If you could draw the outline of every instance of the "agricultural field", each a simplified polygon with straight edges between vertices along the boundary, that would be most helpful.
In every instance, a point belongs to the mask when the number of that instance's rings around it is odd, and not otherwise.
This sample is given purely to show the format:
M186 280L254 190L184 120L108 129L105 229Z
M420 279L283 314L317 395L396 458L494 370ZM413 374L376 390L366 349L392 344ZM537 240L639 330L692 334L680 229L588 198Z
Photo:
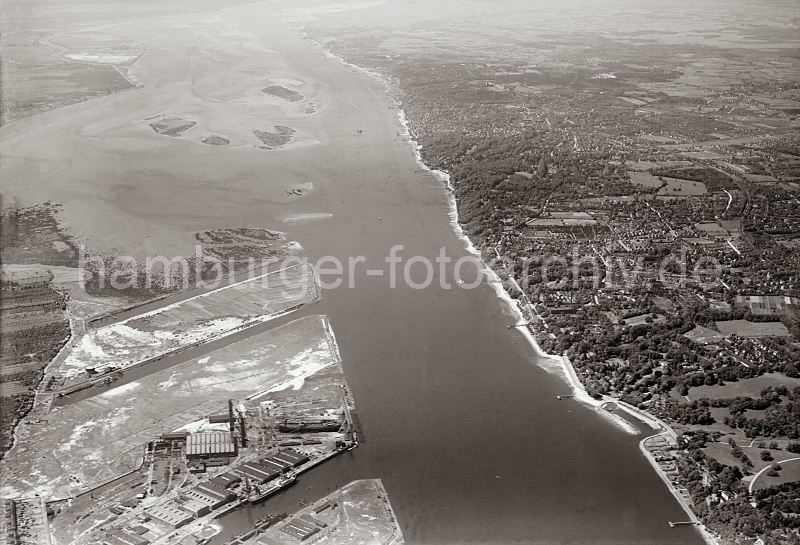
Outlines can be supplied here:
M628 161L624 164L629 170L640 171L652 170L662 168L674 168L691 167L692 163L689 161L674 160L670 161L659 161L657 162L642 160L636 161Z
M660 187L662 183L657 177L652 175L650 172L642 171L633 171L628 173L631 182L637 186L652 189Z
M22 268L7 269L4 265L0 278L0 323L2 327L0 338L0 403L2 407L0 414L0 457L11 446L14 429L18 422L32 408L34 392L42 379L45 367L69 339L70 329L64 308L64 297L51 286L53 275L44 271Z
M627 173L634 185L648 189L657 189L656 195L667 195L692 196L705 195L707 191L706 185L702 182L669 177L665 176L657 176L646 171L631 171Z
M319 296L314 270L308 265L298 265L226 286L87 332L60 366L53 373L67 379L126 368L169 353L226 336L236 331L267 320L298 306L316 301Z
M722 399L740 397L750 397L755 398L759 397L760 393L764 388L774 386L785 386L790 390L800 386L800 379L788 377L781 373L768 373L758 377L739 380L735 382L728 382L723 385L704 386L692 387L689 392L688 397L692 400L704 398L713 399Z
M43 415L27 417L21 424L16 445L0 463L1 484L0 497L26 497L39 494L51 500L71 497L135 470L141 464L144 444L162 433L201 424L208 415L220 412L230 399L244 399L263 392L283 390L301 386L305 378L339 362L338 352L326 316L309 316L232 344L201 357L176 365Z
M717 321L716 326L723 335L736 335L742 337L790 337L791 335L786 326L780 322L752 322L745 320L731 320L727 321Z
M12 264L29 264L38 263L63 266L75 265L78 261L78 252L73 243L58 223L61 212L61 206L50 203L26 207L18 207L13 199L5 198L3 203L4 207L0 216L0 256L4 265Z
M708 192L704 183L694 181L678 179L679 178L662 177L667 186L660 189L658 193L660 195L669 195L675 193L679 193L683 196L692 196L703 195Z

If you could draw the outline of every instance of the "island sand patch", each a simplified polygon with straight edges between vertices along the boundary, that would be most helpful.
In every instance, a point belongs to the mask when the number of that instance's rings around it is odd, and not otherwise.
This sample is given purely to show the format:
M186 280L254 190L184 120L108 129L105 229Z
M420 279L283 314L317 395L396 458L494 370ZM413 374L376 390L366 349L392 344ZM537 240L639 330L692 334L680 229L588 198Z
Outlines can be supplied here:
M277 149L291 142L296 131L295 129L287 126L279 126L275 125L274 131L266 131L254 130L253 133L263 144L257 147L270 150Z
M230 144L230 140L224 137L217 135L211 135L204 137L201 141L201 143L209 145L220 146L225 146Z
M289 224L299 224L303 223L324 221L333 218L333 214L321 212L315 213L302 213L287 215L280 217L280 221Z
M280 98L289 102L297 102L304 99L304 95L303 94L291 88L278 84L273 84L262 89L262 92L268 95Z
M287 195L296 196L302 196L308 193L313 190L313 183L310 182L291 184L285 187L284 191Z
M173 137L181 136L183 133L197 125L196 121L191 120L176 116L165 116L155 121L151 121L149 124L152 129L158 134Z

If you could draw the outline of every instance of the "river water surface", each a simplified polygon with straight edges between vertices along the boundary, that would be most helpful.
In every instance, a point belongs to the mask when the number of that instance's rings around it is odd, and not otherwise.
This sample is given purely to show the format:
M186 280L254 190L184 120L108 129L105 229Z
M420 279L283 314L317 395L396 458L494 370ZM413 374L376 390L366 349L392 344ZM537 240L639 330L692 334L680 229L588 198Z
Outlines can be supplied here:
M227 516L224 535L245 529L259 514L295 509L300 499L314 500L355 478L381 477L409 543L700 543L693 528L669 529L667 520L684 520L685 515L637 449L640 437L627 435L588 409L571 401L557 401L555 396L568 390L561 380L537 368L535 353L520 334L508 328L515 320L486 282L477 289L429 287L420 291L401 284L391 289L385 259L392 245L404 245L401 256L426 256L432 261L443 246L454 260L467 254L464 242L457 238L450 223L448 195L439 179L419 169L383 87L364 74L320 55L308 44L286 35L293 47L284 54L288 65L305 68L316 81L325 81L332 100L326 116L343 133L361 128L355 144L333 140L326 145L339 151L330 165L330 183L319 198L334 220L290 229L313 260L330 254L345 263L350 256L365 256L365 268L386 270L383 277L366 276L359 267L354 289L344 286L324 292L324 302L303 312L327 313L336 334L348 382L355 398L364 440L357 449L321 466L300 479L298 485L257 508Z

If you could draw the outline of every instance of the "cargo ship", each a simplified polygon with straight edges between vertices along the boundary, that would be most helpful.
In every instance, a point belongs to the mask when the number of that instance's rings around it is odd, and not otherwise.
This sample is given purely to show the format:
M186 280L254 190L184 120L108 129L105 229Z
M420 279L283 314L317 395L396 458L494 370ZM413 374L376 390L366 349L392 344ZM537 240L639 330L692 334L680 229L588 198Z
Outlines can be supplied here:
M263 502L283 489L294 484L297 478L295 474L289 474L282 477L272 484L266 487L259 492L257 492L248 496L247 501L250 504L255 504Z

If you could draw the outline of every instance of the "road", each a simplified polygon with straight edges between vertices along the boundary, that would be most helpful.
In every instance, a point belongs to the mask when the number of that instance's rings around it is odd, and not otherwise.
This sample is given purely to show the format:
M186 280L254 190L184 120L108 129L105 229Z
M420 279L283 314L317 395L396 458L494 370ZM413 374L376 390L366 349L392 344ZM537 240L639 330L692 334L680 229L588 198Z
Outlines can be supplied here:
M777 460L769 464L756 473L750 483L748 487L748 493L752 496L754 485L756 481L763 473L771 468L773 463L782 463L795 461L800 460L800 457L795 457L782 460Z

